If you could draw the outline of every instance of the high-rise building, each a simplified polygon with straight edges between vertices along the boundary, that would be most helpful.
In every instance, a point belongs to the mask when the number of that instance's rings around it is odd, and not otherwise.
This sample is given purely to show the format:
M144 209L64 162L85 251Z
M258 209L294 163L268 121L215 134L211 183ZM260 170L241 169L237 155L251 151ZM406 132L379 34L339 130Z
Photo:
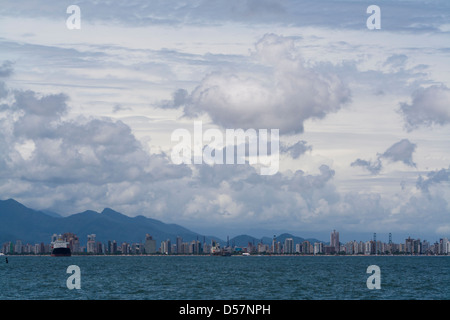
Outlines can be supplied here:
M379 249L378 246L376 235L376 233L374 233L373 236L374 249L373 249L375 254L378 254Z
M199 254L201 250L200 242L198 240L194 240L189 244L188 249L190 254Z
M405 252L408 254L412 254L413 252L414 247L413 242L414 244L414 239L411 239L409 236L408 239L405 239Z
M69 233L64 233L62 236L63 240L69 243L69 247L71 250L71 252L80 252L80 244L78 236L75 235L77 234Z
M438 250L438 254L442 254L443 255L448 254L450 253L449 248L450 250L450 243L448 239L449 238L441 238L439 241Z
M153 239L151 235L147 234L146 235L145 243L144 245L144 249L146 254L152 254L156 253L156 240ZM178 249L178 244L177 247ZM177 241L178 243L178 240Z
M273 237L272 244L272 248L271 246L272 252L272 253L276 253L277 251L276 235L274 235Z
M365 249L364 253L365 255L369 255L372 254L373 250L373 241L366 241L365 244Z
M111 246L110 253L112 254L116 254L118 250L117 248L117 244L116 240L113 240L112 244L111 242Z
M339 232L336 232L334 229L330 236L330 246L334 247L335 248L335 252L337 253L341 250L340 249Z
M314 254L319 254L323 253L323 243L321 242L317 242L315 243L314 244Z
M92 234L87 236L88 240L87 241L87 248L86 246L87 253L96 253L96 235L94 234Z
M125 255L130 253L130 249L128 244L125 242L123 242L121 246L121 253Z
M287 254L293 254L294 252L294 242L293 238L286 238L284 244L284 253Z
M166 254L171 254L172 246L171 248L171 243L170 239L165 240L167 241L162 241L161 244L161 249L160 247L161 253Z
M306 254L308 254L312 253L311 247L311 243L307 240L306 240L302 242L302 252Z
M21 240L16 240L15 248L14 251L15 253L19 253L19 254L23 253L23 249L22 242Z
M259 243L258 242L257 251L259 253L265 253L269 251L269 246L267 244Z
M418 239L413 241L413 253L416 254L421 254L422 252L422 247L420 239Z
M176 251L175 253L180 254L184 253L182 251L182 246L183 240L182 242L182 238L183 237L177 236L176 241Z

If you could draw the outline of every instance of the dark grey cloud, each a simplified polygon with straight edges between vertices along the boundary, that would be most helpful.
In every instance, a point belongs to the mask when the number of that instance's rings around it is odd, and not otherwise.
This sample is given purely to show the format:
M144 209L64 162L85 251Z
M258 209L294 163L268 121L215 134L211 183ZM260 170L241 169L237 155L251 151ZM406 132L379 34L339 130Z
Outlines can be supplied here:
M38 97L35 92L29 90L25 91L14 91L15 102L12 106L12 109L17 110L23 110L26 114L30 114L47 118L58 118L63 115L67 113L67 106L66 102L68 98L65 94L55 94L47 95L42 97Z
M436 171L431 171L427 173L425 179L422 175L417 179L416 186L417 188L423 191L428 192L430 187L431 186L442 183L443 182L449 182L450 180L450 168L448 169L444 168Z
M187 105L190 104L190 99L188 91L180 88L173 92L171 100L162 101L158 106L159 108L166 109L174 109L183 108Z
M450 123L450 89L444 85L433 85L426 88L420 88L413 92L412 97L412 103L407 103L405 102L400 104L400 112L403 116L407 130L411 131L423 126L428 127L434 125L446 125Z
M6 61L4 61L0 67L0 77L6 77L4 78L11 76L13 72L13 62L8 60Z
M390 147L383 153L377 155L377 159L373 161L369 160L358 159L351 163L351 167L362 167L369 171L371 174L375 175L379 174L383 167L382 159L386 159L392 162L401 162L409 166L414 167L416 166L413 161L412 156L416 148L416 144L411 143L408 139L402 139L402 140L394 144Z
M22 114L15 124L14 129L14 134L17 136L22 136L29 139L49 137L50 139L54 133L54 127L53 127L60 118L67 113L67 96L62 94L49 95L37 98L36 93L28 90L29 91L14 91L13 93L15 100L11 107L12 110L17 111Z
M120 105L121 104L116 104L113 108L113 113L117 113L121 111L127 111L125 110L131 111L132 109L132 108Z
M350 164L353 167L362 167L366 169L372 174L376 175L377 173L378 175L382 168L382 164L380 160L378 159L374 161L371 161L360 159L359 158Z
M394 162L399 161L409 166L415 167L415 163L413 161L412 156L416 148L416 144L412 143L407 139L402 139L402 140L394 144L390 147L382 154L379 156L382 158L388 159Z
M0 81L0 99L6 97L8 94L8 90L5 83L2 81ZM0 111L1 111L3 107L0 104ZM5 106L4 106L5 108L7 107Z
M288 153L293 159L297 159L298 158L305 153L312 150L312 146L308 145L306 141L301 140L297 142L292 145L286 145L282 143L280 145L280 152L283 153Z

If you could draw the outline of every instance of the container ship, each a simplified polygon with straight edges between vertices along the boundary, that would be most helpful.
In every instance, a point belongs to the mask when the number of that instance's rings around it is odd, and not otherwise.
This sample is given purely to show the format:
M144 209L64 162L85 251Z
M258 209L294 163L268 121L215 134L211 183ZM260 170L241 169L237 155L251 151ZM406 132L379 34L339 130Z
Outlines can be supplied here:
M71 251L69 245L69 243L65 241L60 237L59 237L51 243L51 256L57 257L62 256L71 256Z

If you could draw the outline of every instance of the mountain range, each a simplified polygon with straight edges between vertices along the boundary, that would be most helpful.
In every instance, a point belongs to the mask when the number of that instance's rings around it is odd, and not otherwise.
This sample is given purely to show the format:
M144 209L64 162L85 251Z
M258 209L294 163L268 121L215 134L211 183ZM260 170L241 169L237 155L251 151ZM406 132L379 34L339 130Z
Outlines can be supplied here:
M119 243L125 242L129 243L144 242L146 234L151 235L158 243L169 238L174 244L178 236L182 238L185 243L194 240L206 241L209 243L213 239L224 245L229 241L229 245L246 246L250 243L256 244L261 242L267 244L272 244L272 237L257 238L247 235L240 235L226 241L217 237L202 235L176 224L168 224L155 219L142 216L130 217L106 207L102 212L98 212L90 210L64 217L54 212L35 210L27 207L13 199L0 200L0 244L10 241L20 240L24 243L49 243L53 234L61 234L67 232L72 232L78 236L82 245L86 243L88 235L95 234L98 241L104 242L115 240ZM286 233L276 237L282 244L286 238L293 238L295 244L306 240ZM306 239L313 243L320 241L316 239Z

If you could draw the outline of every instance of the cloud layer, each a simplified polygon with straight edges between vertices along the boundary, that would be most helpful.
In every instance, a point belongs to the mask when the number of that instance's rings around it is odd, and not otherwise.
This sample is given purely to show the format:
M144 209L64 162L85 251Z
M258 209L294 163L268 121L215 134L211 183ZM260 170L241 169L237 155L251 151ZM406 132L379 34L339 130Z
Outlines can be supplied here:
M87 186L103 186L103 190L114 185L152 183L166 179L179 178L190 174L190 170L184 166L176 166L171 164L168 159L160 155L149 155L131 131L130 127L122 122L106 118L89 118L79 117L69 120L62 118L69 111L68 98L65 94L40 95L32 91L9 90L9 98L13 103L2 105L0 125L2 152L0 156L0 174L4 186L14 181L28 189L28 193L36 192L36 196L48 189L54 189L56 197L63 201L79 197ZM19 188L11 193L19 195L24 191ZM108 197L104 192L101 197ZM96 192L91 200L95 200Z
M149 4L140 0L105 2L78 1L82 15L82 30L68 30L65 25L67 2L51 1L38 4L25 0L5 3L0 9L0 172L0 193L3 198L13 197L32 207L51 210L65 214L91 209L100 211L106 206L133 216L140 214L197 229L235 234L245 228L301 232L338 229L344 232L410 232L413 237L417 230L433 233L449 230L449 115L450 87L447 38L450 31L448 1L409 1L381 3L381 30L367 30L367 4L350 1L260 1L160 1ZM251 165L175 165L169 160L171 134L176 128L191 127L193 121L202 121L211 129L280 129L280 171L272 176L262 176Z

